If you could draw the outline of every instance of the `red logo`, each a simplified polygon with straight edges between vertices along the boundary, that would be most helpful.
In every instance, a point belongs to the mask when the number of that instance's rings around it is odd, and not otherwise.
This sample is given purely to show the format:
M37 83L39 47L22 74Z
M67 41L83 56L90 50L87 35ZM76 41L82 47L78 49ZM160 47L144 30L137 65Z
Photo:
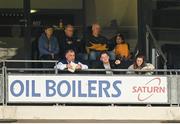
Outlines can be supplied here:
M153 96L154 94L159 93L164 93L166 92L166 88L164 87L159 86L162 84L160 83L162 83L160 78L155 78L147 82L144 86L134 87L133 88L133 93L138 93L138 100L142 102L145 101ZM148 85L151 84L153 83L156 85L150 86Z

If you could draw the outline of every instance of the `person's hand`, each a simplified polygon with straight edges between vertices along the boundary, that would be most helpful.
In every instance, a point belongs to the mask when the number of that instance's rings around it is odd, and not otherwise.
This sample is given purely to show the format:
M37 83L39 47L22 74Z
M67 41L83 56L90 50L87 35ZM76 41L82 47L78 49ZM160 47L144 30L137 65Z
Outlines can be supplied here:
M71 65L72 64L67 64L67 68L69 69L73 69Z
M117 65L121 64L121 61L120 60L116 60L115 63Z
M77 64L76 68L77 70L81 70L82 68L83 67L79 64Z

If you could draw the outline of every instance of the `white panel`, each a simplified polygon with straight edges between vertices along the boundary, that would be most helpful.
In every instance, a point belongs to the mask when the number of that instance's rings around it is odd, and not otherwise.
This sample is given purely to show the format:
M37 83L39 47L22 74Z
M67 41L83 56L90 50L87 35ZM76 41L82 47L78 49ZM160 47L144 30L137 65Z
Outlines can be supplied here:
M9 75L8 78L8 96L9 102L48 102L71 103L167 103L168 101L167 77L153 76L36 76L14 75Z

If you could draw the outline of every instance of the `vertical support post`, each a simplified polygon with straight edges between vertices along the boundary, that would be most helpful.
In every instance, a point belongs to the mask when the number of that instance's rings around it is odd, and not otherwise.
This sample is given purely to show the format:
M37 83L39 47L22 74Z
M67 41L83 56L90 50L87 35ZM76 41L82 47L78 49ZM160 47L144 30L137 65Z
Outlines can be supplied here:
M149 32L147 30L146 35L146 61L149 61L149 54L150 50L149 41Z
M25 58L27 61L30 57L31 52L30 49L31 51L30 45L31 47L31 24L30 20L31 22L30 17L30 0L23 0L24 17L25 22L24 27L25 25L24 29L25 33L24 31L24 44L25 54ZM28 65L26 62L25 67L28 67Z
M154 47L152 50L152 61L151 59L152 64L156 67L154 68L157 68L157 64L156 61L157 63L156 58L156 49Z
M2 85L2 93L1 91L2 95L2 100L4 106L5 104L5 85L4 87L5 83L5 76L4 72L5 74L4 69L4 63L3 61L2 72L2 83L1 81Z
M7 90L7 71L5 63L5 61L3 61L2 71L3 79L2 78L3 84L3 105L7 105L7 93L8 95Z
M58 72L57 66L58 62L57 61L55 64L55 73L57 76Z
M146 49L146 25L150 25L151 27L152 23L152 5L153 1L151 0L137 0L138 4L137 2L138 8L137 6L138 10L138 47L140 48L140 52L144 54L144 55L148 55L145 53L147 52Z
M82 7L83 13L83 32L85 30L86 26L86 0L82 0L83 9Z

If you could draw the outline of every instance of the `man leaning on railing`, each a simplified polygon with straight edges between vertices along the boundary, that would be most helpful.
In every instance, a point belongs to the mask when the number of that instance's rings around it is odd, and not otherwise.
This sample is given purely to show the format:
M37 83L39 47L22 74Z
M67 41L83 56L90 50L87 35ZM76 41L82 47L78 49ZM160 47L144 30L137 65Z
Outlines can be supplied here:
M108 53L109 52L104 51L102 52L101 52L100 56L100 60L98 61L93 62L91 66L93 66L90 68L100 69L104 69L107 71L98 72L101 74L113 74L113 70L112 72L111 69L118 69L121 63L121 61L119 60L113 60L115 61L111 60L110 61L110 57Z
M75 53L75 51L73 50L67 50L65 54L65 60L60 60L56 66L54 67L60 70L68 70L66 71L74 73L76 70L83 70L88 69L88 66L84 64L83 65L80 61L76 60Z

